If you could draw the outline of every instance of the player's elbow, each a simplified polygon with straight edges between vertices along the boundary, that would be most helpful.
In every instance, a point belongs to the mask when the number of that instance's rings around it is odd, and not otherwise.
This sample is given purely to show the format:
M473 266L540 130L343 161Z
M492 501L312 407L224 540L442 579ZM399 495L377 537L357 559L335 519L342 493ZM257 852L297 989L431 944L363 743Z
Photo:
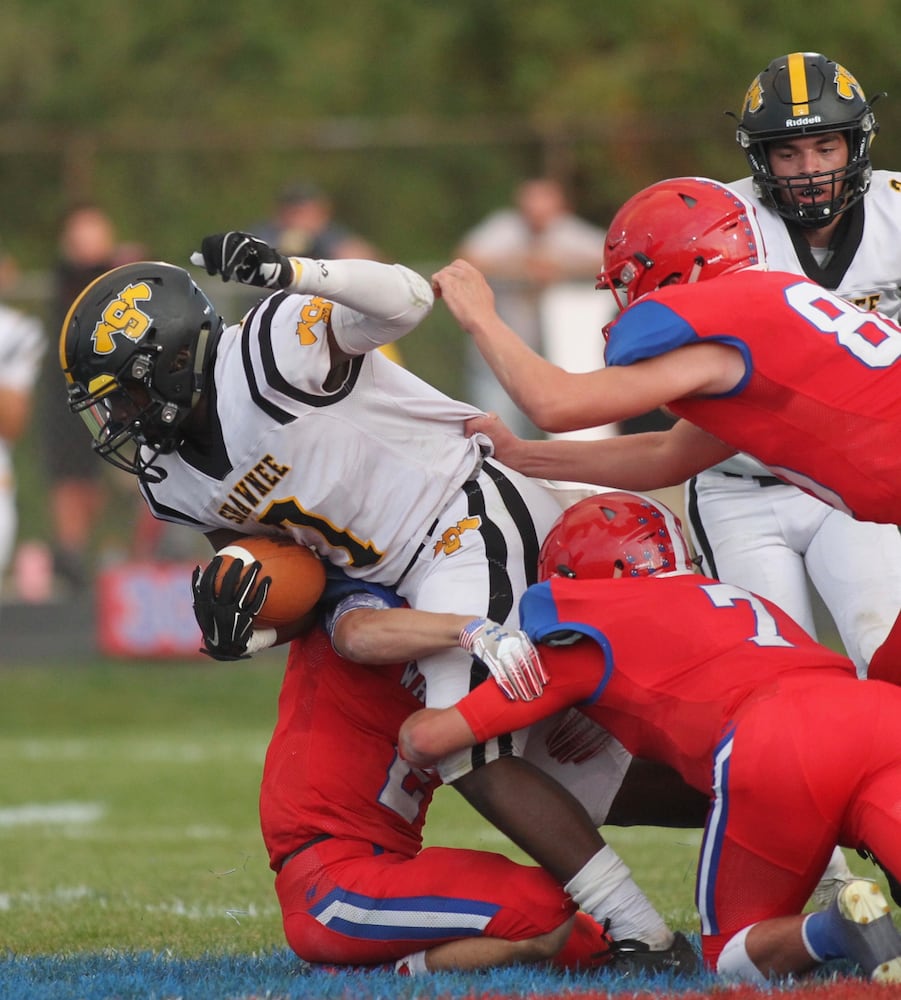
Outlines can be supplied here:
M414 713L405 720L401 727L398 740L398 747L401 757L414 766L424 768L433 766L441 757L445 755L438 730L434 723L436 716L440 714L437 710L424 709Z
M408 292L409 304L406 316L414 325L426 317L434 306L434 292L429 281L420 274L402 264L394 264L395 269L400 273Z
M603 397L592 389L591 374L568 372L556 366L551 365L544 368L542 376L532 382L527 395L523 394L518 403L535 426L548 433L563 433L600 425L613 419L618 419L618 414L602 405Z
M342 657L353 662L374 665L392 663L406 658L406 651L397 649L397 641L390 627L392 615L386 615L385 609L355 608L342 613L333 626L331 637L333 647Z
M552 388L557 384L556 379L548 379L543 387L529 393L528 397L521 400L521 408L526 415L539 429L549 433L561 433L578 429L585 425L580 421L578 413L574 413L569 405L569 395L566 389Z

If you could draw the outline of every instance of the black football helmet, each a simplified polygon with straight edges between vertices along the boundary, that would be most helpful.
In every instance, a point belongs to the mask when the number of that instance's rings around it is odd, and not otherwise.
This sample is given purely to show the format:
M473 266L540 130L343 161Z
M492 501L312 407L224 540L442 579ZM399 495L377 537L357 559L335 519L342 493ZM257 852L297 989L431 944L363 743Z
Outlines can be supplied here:
M184 425L204 387L207 365L224 324L208 298L184 269L162 262L140 262L117 267L90 283L73 302L63 324L60 337L60 363L68 383L69 408L82 416L91 431L94 451L112 465L151 481L161 478L161 471L151 469L158 455L173 452L184 439Z
M870 145L878 130L878 123L859 83L844 67L819 53L797 52L774 59L753 81L747 91L740 117L736 137L749 162L757 196L786 219L810 228L821 228L859 201L869 187L872 171L869 153ZM810 175L775 177L769 165L768 148L773 141L834 132L842 132L848 143L848 163L842 169L814 175L821 196L808 203L798 202L797 193L814 191Z

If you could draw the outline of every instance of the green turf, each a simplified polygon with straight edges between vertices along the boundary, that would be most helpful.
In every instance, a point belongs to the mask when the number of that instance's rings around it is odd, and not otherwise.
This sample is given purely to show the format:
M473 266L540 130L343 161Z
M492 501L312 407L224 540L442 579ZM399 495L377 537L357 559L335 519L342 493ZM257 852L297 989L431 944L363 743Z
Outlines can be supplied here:
M282 664L278 660L252 665L193 664L95 665L4 669L0 678L0 839L4 876L0 892L0 941L15 952L42 953L104 949L150 949L192 955L206 951L243 952L283 945L279 916L257 822L257 795L263 755L274 718Z
M0 940L4 949L20 954L145 950L188 957L206 954L245 954L284 947L280 918L257 820L257 796L264 750L273 725L283 657L275 653L249 663L75 663L64 666L5 667L0 672L0 851L3 876L0 885ZM692 894L698 835L696 831L604 830L666 919L676 928L696 930ZM526 859L449 789L439 791L426 828L427 843L501 850L520 860Z

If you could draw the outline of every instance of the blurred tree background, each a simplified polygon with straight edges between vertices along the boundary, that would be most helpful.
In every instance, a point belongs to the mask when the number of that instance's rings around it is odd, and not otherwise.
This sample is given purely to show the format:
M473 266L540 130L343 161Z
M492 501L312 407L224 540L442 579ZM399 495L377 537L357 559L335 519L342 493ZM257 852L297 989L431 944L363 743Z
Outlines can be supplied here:
M898 94L897 40L901 31L901 5L885 0L860 0L854 8L828 0L815 6L699 0L654 0L632 7L588 0L460 0L368 0L347 6L316 0L293 3L238 5L215 0L158 0L151 4L106 0L77 5L61 0L5 0L0 17L0 165L4 197L0 234L14 244L24 268L41 268L51 251L59 214L70 200L97 197L114 214L125 237L139 238L162 257L183 260L201 234L221 227L245 225L269 214L274 192L289 179L312 177L330 191L342 217L400 260L444 261L463 229L506 200L521 175L549 169L569 182L581 213L602 223L632 191L663 176L690 172L730 178L745 172L725 110L739 110L747 83L772 57L798 48L824 51L852 69L869 95L884 89ZM876 147L877 161L897 162L901 130L888 128ZM894 103L885 102L879 114L895 116Z
M339 218L379 246L387 257L408 263L426 273L449 258L462 231L508 200L520 178L545 171L564 179L580 214L602 225L633 191L662 177L690 173L731 179L747 172L726 111L739 111L747 84L775 56L798 49L822 51L849 67L870 97L884 89L891 97L876 107L884 129L874 149L876 166L901 166L901 79L896 48L901 32L901 5L891 0L822 1L813 7L744 0L652 0L636 5L584 0L370 0L344 5L322 0L244 5L212 0L137 2L129 0L5 0L0 11L0 239L14 252L25 274L21 293L38 310L42 276L51 264L60 214L75 199L94 198L111 212L124 239L142 242L150 255L183 264L204 233L248 226L270 215L275 194L288 180L312 179L330 192ZM409 366L447 391L459 392L458 334L438 308L425 327L403 345Z

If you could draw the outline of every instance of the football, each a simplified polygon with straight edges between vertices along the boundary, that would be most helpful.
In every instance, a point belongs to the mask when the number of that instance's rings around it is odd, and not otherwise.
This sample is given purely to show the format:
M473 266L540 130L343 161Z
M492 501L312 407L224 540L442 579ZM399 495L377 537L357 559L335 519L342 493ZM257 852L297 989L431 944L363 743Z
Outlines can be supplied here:
M276 628L294 623L313 608L325 589L326 575L323 562L310 548L300 545L288 538L276 538L264 536L249 536L224 547L215 554L224 560L217 575L217 584L235 560L247 564L258 560L263 566L258 578L271 577L271 584L265 602L255 620L255 628Z

